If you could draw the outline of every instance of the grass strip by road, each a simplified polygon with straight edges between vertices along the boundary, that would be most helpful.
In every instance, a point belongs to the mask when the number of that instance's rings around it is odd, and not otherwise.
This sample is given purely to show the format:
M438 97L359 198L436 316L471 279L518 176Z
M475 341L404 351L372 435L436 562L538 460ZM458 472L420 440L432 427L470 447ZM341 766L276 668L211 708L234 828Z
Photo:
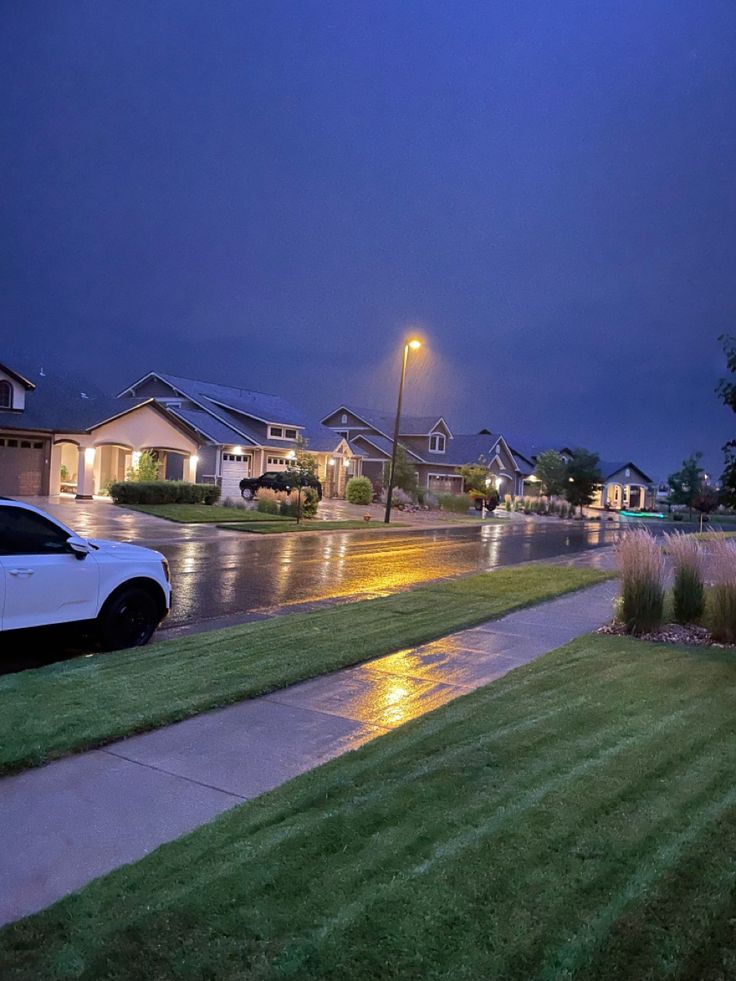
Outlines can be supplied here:
M298 524L294 522L290 524L263 522L251 522L241 525L235 523L217 526L232 530L255 534L273 534L354 530L369 531L385 531L387 526L382 522L367 522L360 520L317 520L311 519ZM391 522L389 528L404 528L409 527L406 523Z
M736 654L652 645L629 638L588 636L268 793L82 889L49 909L0 931L0 971L5 981L27 979L97 981L197 978L315 981L486 978L586 981L732 978L736 961L736 790L732 784L736 760Z
M736 531L709 531L707 532L697 532L692 534L692 537L698 540L705 542L713 541L720 538L731 538L736 537Z
M289 523L295 520L287 516L265 514L257 511L223 507L219 505L177 504L160 504L158 505L120 505L127 509L151 515L179 523L193 523L266 522L273 523L284 522Z
M378 656L432 639L602 580L606 575L589 569L532 564L437 583L385 597L270 619L171 640L140 648L60 663L0 677L0 773L14 772L74 752L101 745L131 734L156 728L232 702L259 695Z

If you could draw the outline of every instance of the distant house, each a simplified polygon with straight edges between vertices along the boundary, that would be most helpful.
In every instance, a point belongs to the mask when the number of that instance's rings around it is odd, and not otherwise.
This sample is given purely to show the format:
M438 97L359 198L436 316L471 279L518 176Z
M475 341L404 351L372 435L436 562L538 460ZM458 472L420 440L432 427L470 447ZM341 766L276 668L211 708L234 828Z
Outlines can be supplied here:
M618 462L600 461L599 467L603 480L596 498L591 505L595 507L604 507L619 510L626 509L643 510L654 507L656 503L657 487L649 476L632 462Z
M628 509L641 510L654 507L656 503L657 487L650 476L632 461L616 462L600 460L598 466L603 479L590 506L595 507L618 510ZM558 441L552 446L524 446L525 458L535 465L539 454L547 449L555 449L567 463L571 459L575 445L569 441Z
M462 493L464 480L457 470L463 465L476 462L483 457L488 466L489 478L502 496L506 494L518 495L523 493L524 480L533 470L533 464L514 452L501 434L486 432L470 435L456 435L442 416L402 416L399 443L417 470L419 486L433 493ZM369 409L343 404L322 419L323 424L331 429L363 457L363 474L377 484L381 482L383 471L392 454L394 421L391 416Z

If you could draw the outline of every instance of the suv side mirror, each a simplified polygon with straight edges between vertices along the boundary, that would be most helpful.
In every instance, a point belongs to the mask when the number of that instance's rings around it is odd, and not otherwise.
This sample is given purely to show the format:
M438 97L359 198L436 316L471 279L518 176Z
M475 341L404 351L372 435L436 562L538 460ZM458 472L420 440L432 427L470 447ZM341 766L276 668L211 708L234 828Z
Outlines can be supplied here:
M82 539L74 537L70 537L67 541L67 549L79 560L84 560L90 552L90 547L87 542Z

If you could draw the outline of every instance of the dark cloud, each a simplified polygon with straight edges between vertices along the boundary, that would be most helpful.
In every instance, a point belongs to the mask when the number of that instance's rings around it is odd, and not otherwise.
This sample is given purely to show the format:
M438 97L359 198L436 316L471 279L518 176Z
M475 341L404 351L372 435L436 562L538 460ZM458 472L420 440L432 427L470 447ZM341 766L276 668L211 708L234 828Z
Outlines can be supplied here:
M8 4L0 12L0 81L4 95L0 158L4 206L1 278L4 347L99 376L113 388L153 367L289 394L317 412L350 397L388 408L394 403L401 335L415 323L426 333L427 350L412 364L407 394L410 408L444 413L460 430L489 425L528 435L574 437L610 458L634 456L655 473L667 472L694 448L704 449L711 469L736 423L712 394L723 363L715 337L734 327L736 300L736 115L736 8L716 0L629 0L613 5L572 3L302 2L262 5L188 0L116 3Z

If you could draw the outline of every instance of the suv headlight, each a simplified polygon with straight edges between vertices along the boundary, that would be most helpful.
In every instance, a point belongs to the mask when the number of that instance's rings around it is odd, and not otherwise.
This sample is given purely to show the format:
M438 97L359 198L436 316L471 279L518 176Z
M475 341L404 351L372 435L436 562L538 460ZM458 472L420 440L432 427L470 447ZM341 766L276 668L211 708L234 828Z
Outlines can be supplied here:
M167 583L170 583L171 581L169 564L166 558L162 558L161 560L164 573Z

